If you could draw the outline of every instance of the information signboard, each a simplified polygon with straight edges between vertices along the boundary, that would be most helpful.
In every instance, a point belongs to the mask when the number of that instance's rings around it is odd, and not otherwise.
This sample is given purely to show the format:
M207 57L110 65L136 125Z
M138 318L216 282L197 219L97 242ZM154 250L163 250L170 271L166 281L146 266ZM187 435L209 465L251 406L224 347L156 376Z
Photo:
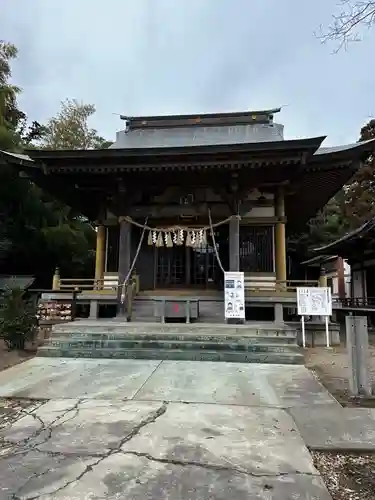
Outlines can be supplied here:
M225 309L225 318L228 319L232 318L241 319L245 319L245 305L244 282L244 272L225 272L224 281L224 295L225 299L224 303Z
M326 343L327 348L330 347L329 326L329 318L332 314L332 304L331 289L328 287L297 287L297 307L298 313L301 317L302 337L302 343L303 347L306 347L305 320L305 316L318 316L325 317Z
M332 316L332 306L331 289L328 287L297 287L297 303L298 315L305 316Z

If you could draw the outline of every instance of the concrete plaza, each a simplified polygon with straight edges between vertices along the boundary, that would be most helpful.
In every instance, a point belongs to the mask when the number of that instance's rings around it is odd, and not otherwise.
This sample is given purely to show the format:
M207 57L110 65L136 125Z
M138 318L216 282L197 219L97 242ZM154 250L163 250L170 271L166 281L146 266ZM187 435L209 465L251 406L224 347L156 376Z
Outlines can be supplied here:
M314 449L314 440L323 448L335 440L335 446L360 448L364 441L375 448L374 414L370 411L348 415L306 368L301 366L266 365L199 362L120 360L92 360L36 358L0 373L0 397L36 399L34 405L18 419L3 428L0 435L3 439L0 457L0 499L19 500L88 499L165 500L171 498L175 500L273 499L288 500L292 498L326 500L331 498L314 466L305 441ZM354 441L348 437L348 429L354 432ZM317 415L323 415L322 425L318 424Z

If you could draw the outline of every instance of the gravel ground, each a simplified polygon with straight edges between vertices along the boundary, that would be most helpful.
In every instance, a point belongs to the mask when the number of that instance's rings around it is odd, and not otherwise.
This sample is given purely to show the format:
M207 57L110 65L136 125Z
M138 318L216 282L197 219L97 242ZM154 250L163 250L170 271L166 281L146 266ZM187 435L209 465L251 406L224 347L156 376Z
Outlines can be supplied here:
M375 455L364 454L316 452L312 451L315 466L321 474L334 500L375 500ZM328 350L323 347L309 348L306 353L305 358L306 366L313 370L323 384L336 398L344 406L375 407L375 398L370 399L351 398L349 391L348 378L349 374L348 359L345 345L343 344ZM370 338L369 363L373 386L373 391L375 395L375 338Z
M361 455L318 452L312 452L315 467L319 470L333 500L375 500L375 455Z
M15 350L9 351L6 347L2 339L0 339L0 371L8 368L20 363L28 360L35 356L36 351L36 347L31 344L27 346L29 349L22 351Z
M307 348L305 356L305 363L308 368L314 371L322 383L336 398L343 406L360 406L375 407L375 399L361 400L351 398L349 391L348 377L350 372L348 364L348 358L346 350L346 346L343 344L339 346L335 346L331 349L327 349L323 347ZM369 359L370 373L372 380L374 396L375 394L375 337L370 337Z

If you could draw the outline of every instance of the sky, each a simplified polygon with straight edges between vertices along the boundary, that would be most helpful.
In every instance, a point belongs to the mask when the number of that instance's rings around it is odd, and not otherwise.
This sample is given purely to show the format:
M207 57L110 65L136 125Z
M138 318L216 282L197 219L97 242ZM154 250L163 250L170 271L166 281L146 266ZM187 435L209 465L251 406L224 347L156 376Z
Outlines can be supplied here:
M334 13L339 11L338 0L34 0L0 0L0 38L15 44L19 50L18 60L13 64L13 82L24 89L19 102L31 120L45 121L58 112L62 99L71 98L95 105L97 112L90 123L107 139L114 140L116 131L124 127L118 115L178 114L266 109L282 106L282 112L274 118L285 125L286 139L328 135L324 145L335 145L357 141L361 127L375 114L375 66L373 60L375 41L375 28L363 32L363 40L336 54L334 43L322 45L315 35L321 25L328 25Z

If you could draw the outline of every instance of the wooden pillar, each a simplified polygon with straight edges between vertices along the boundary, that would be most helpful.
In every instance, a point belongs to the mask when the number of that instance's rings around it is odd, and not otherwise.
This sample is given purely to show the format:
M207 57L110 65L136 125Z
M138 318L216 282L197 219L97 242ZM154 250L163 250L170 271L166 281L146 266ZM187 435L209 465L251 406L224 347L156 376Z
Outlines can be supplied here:
M186 286L190 286L191 284L191 259L192 255L191 254L192 252L190 247L186 246L185 251L185 282Z
M105 227L102 223L97 226L96 249L95 272L96 288L101 289L103 285L102 281L104 276L105 256L105 242L106 234Z
M285 209L284 190L282 186L279 186L275 198L275 213L277 220L275 228L275 261L276 281L287 281L286 247L285 215Z
M120 222L119 233L119 250L118 265L119 285L118 296L120 300L122 290L121 288L128 274L130 268L131 262L131 227L129 222L125 220L120 217L119 222ZM119 314L125 313L124 309L119 307Z
M53 277L52 284L52 290L60 290L60 272L58 267L56 267Z
M240 243L239 239L240 227L240 217L233 217L229 222L229 271L240 271Z
M339 257L338 256L336 265L337 265L338 288L338 293L340 298L344 299L346 296L345 278L345 274L344 261L342 257Z
M328 281L325 269L322 267L320 270L319 282L319 286L322 287L327 287Z

